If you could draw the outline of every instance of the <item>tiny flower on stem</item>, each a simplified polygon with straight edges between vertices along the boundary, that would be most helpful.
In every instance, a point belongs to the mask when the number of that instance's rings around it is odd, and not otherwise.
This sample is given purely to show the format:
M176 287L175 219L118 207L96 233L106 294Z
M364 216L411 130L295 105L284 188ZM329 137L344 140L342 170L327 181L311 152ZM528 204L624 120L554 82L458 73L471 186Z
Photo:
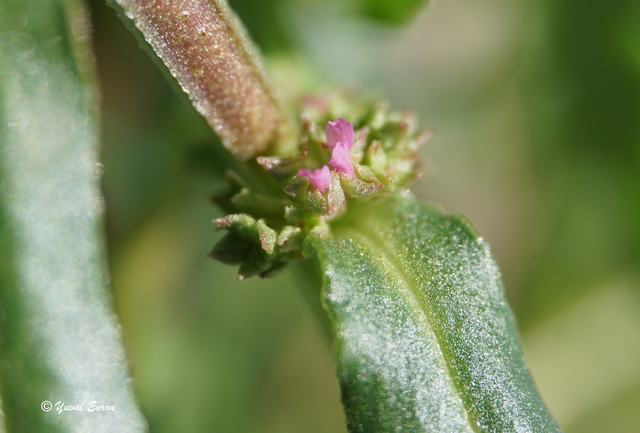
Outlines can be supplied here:
M299 169L298 176L304 177L308 177L312 185L322 193L324 193L329 187L331 183L331 175L329 167L325 165L320 168L315 170L303 169Z
M344 119L341 118L334 121L328 121L326 129L327 144L329 148L333 149L331 158L329 163L337 172L345 174L351 177L355 178L355 172L350 155L350 151L354 143L354 129L352 124ZM308 177L314 187L323 193L328 189L331 183L331 175L329 167L325 165L318 170L300 169L297 176Z
M354 129L352 124L344 119L341 118L334 121L328 121L326 129L327 145L333 149L331 160L328 162L339 172L345 174L351 177L355 177L355 171L350 156L350 151L354 143Z
M352 124L344 119L340 118L336 120L328 122L326 128L327 145L331 148L335 148L338 143L341 142L346 143L350 149L353 145L354 139L354 129Z
M328 162L339 172L345 174L355 179L355 173L353 165L350 156L350 150L351 146L347 146L345 142L338 142L333 150L331 160Z

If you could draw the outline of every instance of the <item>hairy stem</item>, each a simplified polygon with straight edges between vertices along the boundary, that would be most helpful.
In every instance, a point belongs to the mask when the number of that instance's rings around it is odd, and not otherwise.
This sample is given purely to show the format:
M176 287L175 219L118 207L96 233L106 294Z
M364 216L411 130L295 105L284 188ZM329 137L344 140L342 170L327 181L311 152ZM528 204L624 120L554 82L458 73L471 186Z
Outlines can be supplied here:
M188 95L197 109L206 119L220 137L226 147L236 155L244 159L271 153L280 154L286 153L294 143L294 128L268 85L261 63L239 20L232 13L224 0L115 0L128 18L132 19L135 25Z

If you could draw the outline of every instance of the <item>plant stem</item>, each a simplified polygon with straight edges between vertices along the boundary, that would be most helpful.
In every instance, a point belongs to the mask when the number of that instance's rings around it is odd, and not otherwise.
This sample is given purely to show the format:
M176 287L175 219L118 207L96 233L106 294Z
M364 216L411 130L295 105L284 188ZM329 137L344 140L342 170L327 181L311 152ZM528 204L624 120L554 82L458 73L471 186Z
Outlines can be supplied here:
M291 153L294 143L295 129L268 85L261 62L242 25L230 10L224 0L116 0L126 16L130 18L191 99L194 105L221 138L224 145L237 156L246 159L259 155Z

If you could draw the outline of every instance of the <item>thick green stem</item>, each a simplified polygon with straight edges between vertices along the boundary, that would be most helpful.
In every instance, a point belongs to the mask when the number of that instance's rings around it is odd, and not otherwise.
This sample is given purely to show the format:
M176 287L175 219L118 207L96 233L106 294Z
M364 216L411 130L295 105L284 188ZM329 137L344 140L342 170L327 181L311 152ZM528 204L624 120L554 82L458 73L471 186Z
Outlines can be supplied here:
M294 130L291 122L284 113L268 84L259 58L240 23L223 0L116 0L126 16L130 18L188 95L197 109L206 119L221 138L225 146L235 154L244 159L269 153L286 154L294 143Z

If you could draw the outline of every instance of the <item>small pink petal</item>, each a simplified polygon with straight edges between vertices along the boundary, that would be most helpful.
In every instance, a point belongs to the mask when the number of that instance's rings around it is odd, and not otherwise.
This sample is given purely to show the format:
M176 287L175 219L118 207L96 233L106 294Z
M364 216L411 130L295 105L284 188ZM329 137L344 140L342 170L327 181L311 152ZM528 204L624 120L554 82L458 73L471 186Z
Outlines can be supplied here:
M335 148L338 143L345 143L349 150L350 150L354 142L354 129L352 124L344 119L341 118L327 123L326 131L327 145L331 148Z
M355 179L355 173L353 165L351 160L350 153L350 147L352 146L347 146L346 143L341 141L337 143L337 144L333 150L331 160L328 162L339 172L345 174Z
M302 177L308 177L313 186L317 189L323 194L329 187L331 183L331 175L329 167L325 165L318 169L314 170L304 169L304 168L299 170L298 175Z

